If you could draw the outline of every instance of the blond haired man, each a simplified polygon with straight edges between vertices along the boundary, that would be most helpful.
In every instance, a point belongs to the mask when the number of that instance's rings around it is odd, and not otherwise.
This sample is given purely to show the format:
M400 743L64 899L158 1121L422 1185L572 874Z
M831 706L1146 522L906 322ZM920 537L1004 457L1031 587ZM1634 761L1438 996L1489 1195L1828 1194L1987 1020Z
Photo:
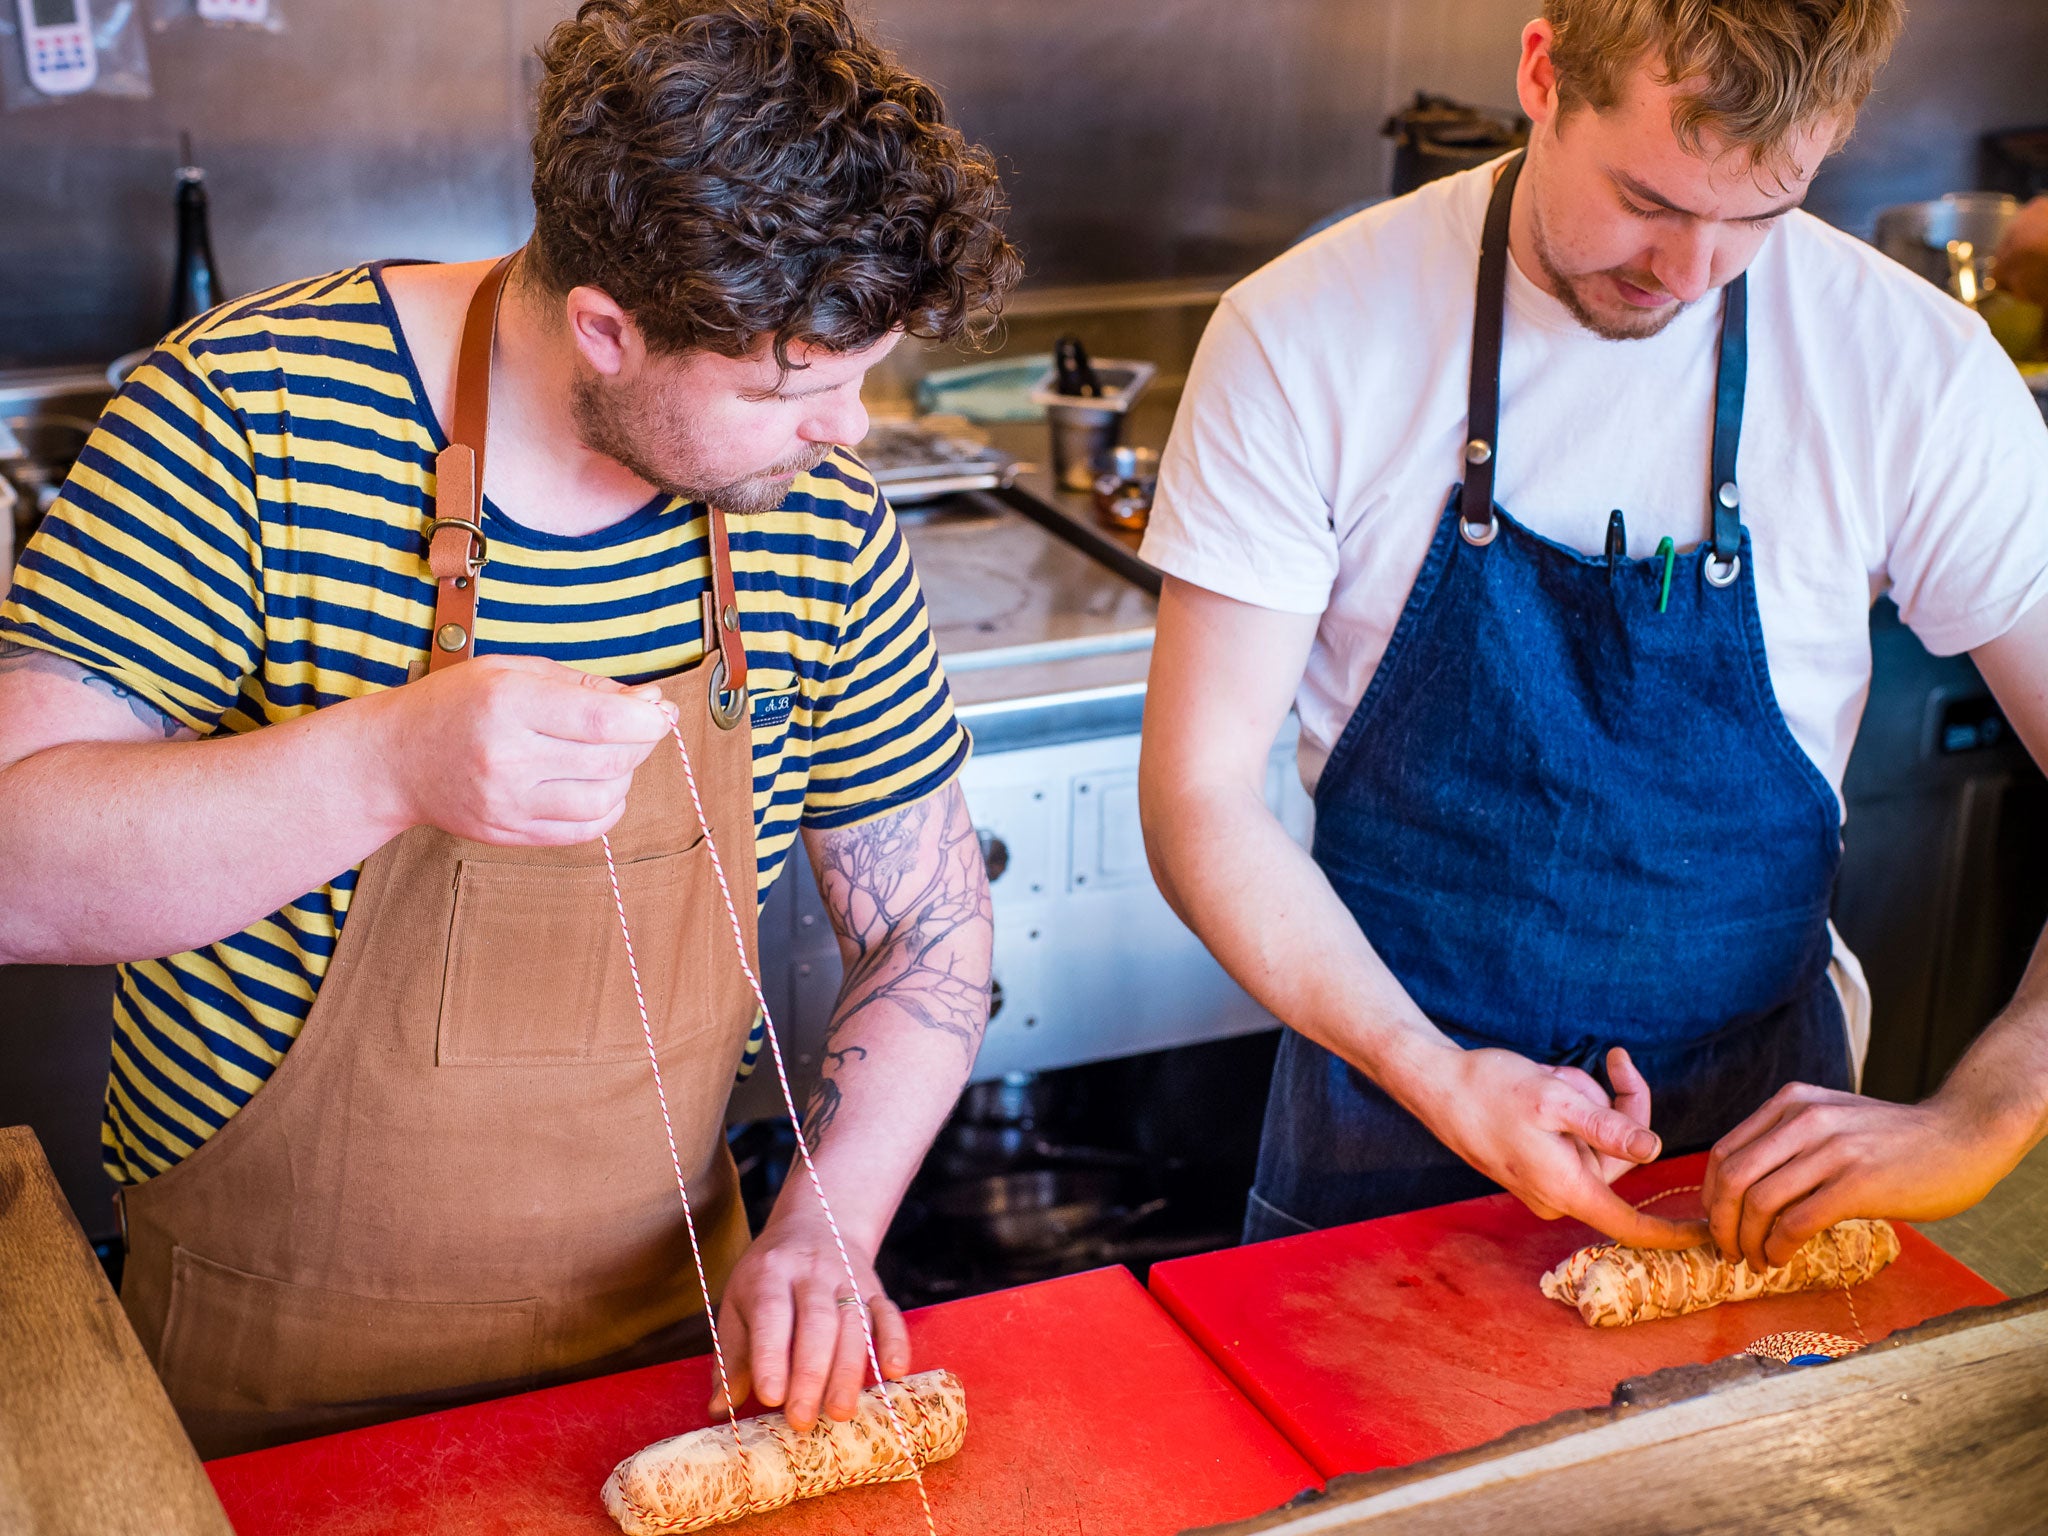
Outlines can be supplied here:
M1205 336L1168 450L1146 556L1168 573L1148 700L1142 794L1153 867L1177 908L1239 979L1286 1022L1246 1234L1297 1232L1506 1187L1542 1214L1569 1213L1629 1242L1698 1242L1702 1227L1634 1211L1607 1186L1631 1163L1710 1144L1710 1231L1726 1251L1775 1262L1822 1225L1849 1215L1934 1217L1973 1203L2042 1136L2048 1102L2048 960L1932 1100L1901 1107L1854 1094L1863 981L1827 922L1841 839L1839 786L1869 682L1868 607L1886 591L1932 650L1972 653L2037 759L2048 752L2048 433L1981 321L1869 249L1798 210L1815 171L1846 135L1902 24L1899 0L1551 0L1523 32L1517 90L1534 129L1526 154L1427 186L1324 231L1230 291ZM1298 851L1263 808L1262 755L1291 703L1319 816L1312 855Z

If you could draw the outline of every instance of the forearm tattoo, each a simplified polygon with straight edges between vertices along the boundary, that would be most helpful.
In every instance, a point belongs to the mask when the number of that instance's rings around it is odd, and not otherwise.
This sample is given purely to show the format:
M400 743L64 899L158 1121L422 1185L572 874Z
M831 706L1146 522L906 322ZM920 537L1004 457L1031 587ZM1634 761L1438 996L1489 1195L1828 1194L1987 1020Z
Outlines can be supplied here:
M839 937L847 973L825 1043L823 1073L803 1121L807 1137L815 1143L827 1132L843 1101L840 1074L868 1054L863 1045L838 1043L849 1028L881 1011L955 1038L971 1061L987 1024L993 913L979 842L958 784L902 810L822 838L818 874L821 892Z
M42 649L13 641L0 641L0 673L32 671L67 678L122 702L136 718L159 733L166 740L191 738L195 733L133 690L113 679L73 661Z
M843 1091L837 1079L836 1072L850 1060L865 1060L867 1053L866 1048L857 1045L838 1050L826 1050L819 1082L811 1096L804 1115L803 1129L806 1140L814 1148L818 1145L837 1116L843 1100Z

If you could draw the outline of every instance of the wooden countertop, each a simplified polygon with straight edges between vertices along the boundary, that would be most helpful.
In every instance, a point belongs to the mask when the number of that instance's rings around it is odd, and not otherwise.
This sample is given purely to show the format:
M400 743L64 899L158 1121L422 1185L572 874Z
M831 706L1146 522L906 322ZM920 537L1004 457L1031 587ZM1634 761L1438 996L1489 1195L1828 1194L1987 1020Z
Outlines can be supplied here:
M56 1181L34 1133L20 1126L0 1128L0 1530L50 1536L104 1536L110 1532L149 1532L154 1536L231 1536L230 1526L194 1451Z

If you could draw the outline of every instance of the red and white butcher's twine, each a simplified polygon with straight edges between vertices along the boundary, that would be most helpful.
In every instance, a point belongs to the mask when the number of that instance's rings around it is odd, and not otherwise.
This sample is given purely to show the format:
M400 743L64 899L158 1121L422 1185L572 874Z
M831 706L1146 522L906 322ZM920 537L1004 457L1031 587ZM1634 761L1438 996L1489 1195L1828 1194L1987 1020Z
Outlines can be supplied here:
M1856 1347L1867 1347L1870 1342L1860 1322L1849 1281L1844 1277L1841 1282L1841 1290L1856 1333ZM1703 1192L1703 1185L1693 1185L1668 1188L1634 1203L1632 1209L1639 1210L1662 1199L1678 1194ZM1836 1253L1839 1274L1846 1276L1847 1268L1842 1248L1839 1228L1830 1227L1830 1232ZM1756 1343L1768 1343L1773 1340L1793 1335L1770 1335ZM1813 1338L1822 1339L1833 1337L1814 1333Z
M861 1286L839 1227L827 1201L796 1106L784 1059L763 988L746 952L743 928L703 805L690 756L677 723L669 730L680 754L685 781L723 901L740 966L758 1008L800 1157L829 1228L860 1318L868 1361L880 1390L879 1395L917 1488L929 1536L937 1536L937 1528L915 1448L882 1375L869 1307L860 1297ZM668 1144L709 1329L714 1359L741 1468L748 1467L738 1429L738 1403L733 1400L702 1252L691 1209L614 858L608 834L600 838ZM747 1513L756 1508L749 1473Z

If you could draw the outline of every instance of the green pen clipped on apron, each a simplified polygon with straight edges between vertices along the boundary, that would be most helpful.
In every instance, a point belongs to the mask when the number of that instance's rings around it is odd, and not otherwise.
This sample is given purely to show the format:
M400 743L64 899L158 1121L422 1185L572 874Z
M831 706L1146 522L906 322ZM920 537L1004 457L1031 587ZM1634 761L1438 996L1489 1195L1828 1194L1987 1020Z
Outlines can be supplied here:
M1668 535L1660 540L1653 558L1662 562L1660 593L1657 611L1661 614L1668 611L1672 579L1676 556L1676 547L1673 539ZM1626 532L1624 511L1615 508L1610 514L1605 551L1611 564L1626 559Z

